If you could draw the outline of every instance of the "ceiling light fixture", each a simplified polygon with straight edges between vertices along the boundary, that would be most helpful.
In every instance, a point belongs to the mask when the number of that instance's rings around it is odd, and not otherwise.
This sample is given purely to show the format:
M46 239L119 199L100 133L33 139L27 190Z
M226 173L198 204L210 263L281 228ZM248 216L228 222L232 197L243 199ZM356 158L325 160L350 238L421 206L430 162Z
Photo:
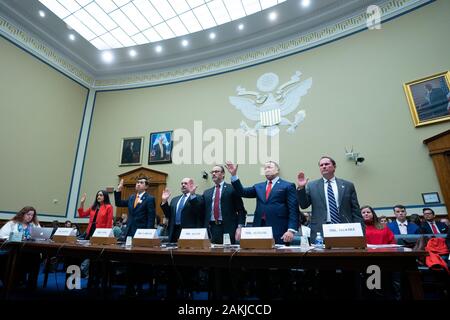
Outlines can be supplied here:
M188 46L189 42L187 41L189 40L183 39L181 43L183 47L184 47Z
M106 51L102 52L102 57L103 61L107 63L111 63L114 59L114 58L113 54L109 51Z
M69 34L69 38L71 41L75 41L76 38L74 34Z
M274 21L277 19L277 13L275 12L271 12L269 15L269 20Z
M131 57L136 57L137 55L137 54L136 50L132 49L129 51L130 58Z
M216 38L216 34L213 32L212 31L209 35L209 38L212 40Z
M43 10L39 10L38 12L40 17L44 18L46 15L46 14Z
M155 48L155 51L158 53L162 52L163 49L161 45L157 45Z
M311 2L310 0L302 0L301 3L302 7L309 7L309 6Z
M238 29L241 30L245 29L244 28L244 23L243 25L242 23L238 25Z

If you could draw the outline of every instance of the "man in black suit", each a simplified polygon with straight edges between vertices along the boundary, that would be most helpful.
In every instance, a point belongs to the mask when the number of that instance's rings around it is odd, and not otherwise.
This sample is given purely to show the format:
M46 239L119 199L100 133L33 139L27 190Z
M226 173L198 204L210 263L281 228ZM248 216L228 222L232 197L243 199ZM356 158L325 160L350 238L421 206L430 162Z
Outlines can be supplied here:
M209 231L212 243L223 244L223 235L228 233L232 244L239 240L241 227L245 225L246 213L242 199L236 192L231 184L225 183L224 179L225 175L225 170L223 166L214 166L211 172L212 178L215 185L211 188L204 191L203 196L205 204L205 216L204 225Z
M424 234L446 234L448 231L448 226L443 223L436 221L435 220L435 212L430 208L423 208L423 214L425 221L421 226L421 232Z
M123 236L133 236L138 228L155 228L155 198L146 192L149 182L147 177L138 177L135 188L137 193L132 195L126 200L121 200L121 192L123 188L123 179L121 179L116 192L114 192L115 202L116 207L128 207L128 216L127 229Z
M195 193L196 187L192 178L184 178L181 182L181 195L175 197L171 200L169 205L168 200L171 195L170 190L166 188L163 192L161 207L165 216L169 219L168 234L169 242L176 242L180 235L182 228L199 228L203 227L204 215L204 204L201 197L197 196Z
M199 228L203 227L204 215L204 204L201 196L195 195L196 187L192 178L185 178L181 180L181 195L175 197L168 203L171 193L167 188L163 191L161 207L165 216L169 219L168 232L169 242L177 242L183 228ZM178 281L181 276L181 286L184 290L184 295L189 295L195 285L197 270L190 267L183 267L178 274L172 270L169 273L169 281L167 291L169 299L173 299L176 297L177 287L181 287ZM188 299L188 296L183 297Z

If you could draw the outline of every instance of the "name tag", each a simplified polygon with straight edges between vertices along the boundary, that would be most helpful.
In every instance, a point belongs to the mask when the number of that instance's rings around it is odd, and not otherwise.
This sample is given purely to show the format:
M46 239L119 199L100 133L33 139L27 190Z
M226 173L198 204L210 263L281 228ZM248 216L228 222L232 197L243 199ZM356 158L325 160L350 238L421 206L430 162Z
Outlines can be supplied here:
M180 235L179 239L182 240L190 240L197 239L199 240L208 239L207 229L205 228L183 228Z
M362 228L360 223L345 223L343 224L324 224L323 227L324 238L343 237L362 237L363 233Z
M273 239L272 227L243 227L241 230L241 239Z
M113 237L113 232L111 228L97 228L92 236L93 237Z
M63 228L61 227L57 229L54 235L55 236L76 236L76 229L70 228Z
M135 235L134 234L134 239L154 239L158 238L157 234L156 229L137 229Z

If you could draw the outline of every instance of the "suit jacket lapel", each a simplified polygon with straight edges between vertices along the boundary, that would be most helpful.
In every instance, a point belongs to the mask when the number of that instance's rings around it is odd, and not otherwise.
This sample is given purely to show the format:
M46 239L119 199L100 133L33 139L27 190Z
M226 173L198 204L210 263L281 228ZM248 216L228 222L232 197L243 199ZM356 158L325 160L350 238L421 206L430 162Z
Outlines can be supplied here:
M337 186L338 190L338 203L340 208L342 203L344 193L345 191L345 186L343 182L339 179L336 179Z
M318 182L318 186L319 190L318 189L319 195L321 198L326 208L326 199L324 191L324 182L322 177Z
M260 197L265 203L265 188L266 184L264 181L263 183L259 183L254 186L258 195L258 192Z
M282 179L278 179L278 181L274 184L272 184L272 188L268 198L267 198L266 202L270 202L268 201L271 200L274 190L276 189L278 184L280 184L281 180ZM267 181L265 185L265 190L264 195L265 197L265 193L267 189Z

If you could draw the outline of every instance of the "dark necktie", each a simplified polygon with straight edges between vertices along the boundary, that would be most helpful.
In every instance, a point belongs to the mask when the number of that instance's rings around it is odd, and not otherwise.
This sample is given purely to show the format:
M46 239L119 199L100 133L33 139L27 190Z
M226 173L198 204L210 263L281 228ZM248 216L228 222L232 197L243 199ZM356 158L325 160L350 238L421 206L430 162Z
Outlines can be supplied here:
M214 202L213 212L215 221L218 221L219 219L219 213L220 195L220 185L216 185L215 195Z
M186 199L187 198L186 195L183 195L181 199L177 210L176 211L176 224L179 225L181 224L181 213L184 207Z
M331 181L329 180L326 182L328 183L327 190L328 201L330 213L331 221L334 224L340 223L341 222L340 219L338 212L337 206L334 193L331 185Z

